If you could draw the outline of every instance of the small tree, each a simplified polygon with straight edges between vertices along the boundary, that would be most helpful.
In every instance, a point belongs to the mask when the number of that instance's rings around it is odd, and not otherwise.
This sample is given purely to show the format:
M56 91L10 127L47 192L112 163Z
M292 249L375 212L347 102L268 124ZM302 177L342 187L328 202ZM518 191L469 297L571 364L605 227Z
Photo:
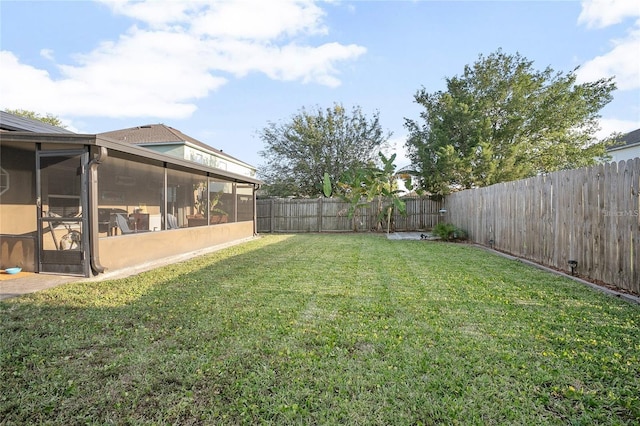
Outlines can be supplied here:
M394 162L397 155L394 153L388 158L381 152L378 154L381 161L381 167L372 169L372 172L370 176L369 189L371 197L377 199L378 222L376 223L379 231L382 220L386 221L387 233L389 233L391 228L391 219L395 207L402 215L406 215L406 204L400 197L401 192L398 188L398 180L401 176L396 173L396 168Z
M380 166L371 163L366 167L356 169L346 172L338 183L339 194L341 198L349 203L348 215L353 221L353 230L357 232L357 212L359 208L365 207L372 201L376 200L377 210L377 229L381 231L381 224L386 220L387 232L390 232L392 215L395 207L401 214L406 214L406 203L400 198L397 181L401 177L410 180L409 176L405 174L400 175L396 173L394 164L396 153L387 158L381 151L378 155L381 162Z
M272 122L259 134L266 147L259 154L268 161L259 167L259 175L265 182L263 188L269 195L282 196L300 196L317 197L323 194L325 172L329 175L331 182L337 182L345 172L366 166L370 161L375 160L375 153L381 148L385 147L390 136L382 131L377 111L370 120L364 115L359 107L354 107L350 113L341 105L336 104L326 109L319 108L310 111L303 108L288 122L277 124Z
M348 205L347 216L352 221L353 231L358 232L358 210L369 205L363 200L367 200L367 185L369 181L369 168L359 168L345 172L337 183L337 193L341 199L350 204Z

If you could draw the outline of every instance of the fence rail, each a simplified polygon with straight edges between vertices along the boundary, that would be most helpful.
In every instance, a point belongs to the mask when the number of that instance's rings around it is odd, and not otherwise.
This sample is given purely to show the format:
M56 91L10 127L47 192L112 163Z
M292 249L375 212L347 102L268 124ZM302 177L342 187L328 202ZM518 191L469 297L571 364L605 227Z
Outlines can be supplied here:
M348 213L349 204L341 200L332 198L304 199L279 199L257 199L257 230L261 233L289 232L293 233L306 232L345 232L354 230L353 221L348 218ZM405 198L407 213L404 217L397 213L393 215L393 230L398 231L406 231L430 229L438 223L442 203L423 198ZM354 219L358 231L367 231L378 228L377 205L374 200L365 207L358 209Z
M571 272L570 259L577 262L576 273L581 276L615 286L640 295L640 157L632 160L561 172L455 193L445 198L446 220L467 231L471 240L556 269Z

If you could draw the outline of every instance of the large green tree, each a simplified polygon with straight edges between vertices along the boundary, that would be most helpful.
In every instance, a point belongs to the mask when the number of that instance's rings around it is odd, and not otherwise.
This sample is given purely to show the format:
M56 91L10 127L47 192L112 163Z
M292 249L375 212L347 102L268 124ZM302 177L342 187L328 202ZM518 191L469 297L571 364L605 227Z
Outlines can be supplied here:
M463 75L445 79L447 90L429 93L423 88L415 93L415 102L424 107L419 120L405 119L405 125L409 132L406 146L413 166L424 189L433 194L445 194L456 190L483 186L533 176L537 174L591 165L605 156L605 142L597 140L594 135L598 128L599 111L611 100L615 85L612 78L577 85L575 70L568 73L556 72L548 67L541 71L533 68L533 63L519 54L509 55L499 50L485 57L481 54L475 64L465 66Z
M36 112L22 109L5 109L5 112L24 117L37 120L57 127L66 128L66 127L58 117L48 113L44 116Z
M326 172L331 182L337 182L346 171L366 166L370 161L374 161L381 148L386 147L391 134L382 131L378 111L370 119L363 114L360 107L354 107L349 114L340 103L324 109L319 107L309 110L303 108L287 122L279 123L271 123L261 131L260 135L265 147L259 154L266 160L266 164L259 167L259 175L266 183L264 188L269 195L278 196L322 196Z

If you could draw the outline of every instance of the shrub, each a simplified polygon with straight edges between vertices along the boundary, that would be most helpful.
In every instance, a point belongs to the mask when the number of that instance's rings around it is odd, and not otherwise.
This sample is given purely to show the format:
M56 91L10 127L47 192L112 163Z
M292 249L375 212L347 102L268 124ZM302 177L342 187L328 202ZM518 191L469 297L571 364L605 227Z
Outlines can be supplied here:
M439 237L443 240L449 241L462 240L467 240L467 234L465 230L461 229L450 223L439 223L433 228L432 233Z

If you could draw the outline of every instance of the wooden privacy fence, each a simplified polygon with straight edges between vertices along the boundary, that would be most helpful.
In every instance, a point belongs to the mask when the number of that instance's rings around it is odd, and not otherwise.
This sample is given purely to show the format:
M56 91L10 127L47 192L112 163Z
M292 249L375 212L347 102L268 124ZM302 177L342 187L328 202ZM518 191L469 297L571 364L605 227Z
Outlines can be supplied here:
M467 231L471 240L556 269L571 272L570 260L577 261L576 274L640 294L640 157L632 160L561 172L460 192L447 196L445 202L445 220Z
M311 232L344 232L353 230L353 222L347 215L349 204L339 199L331 198L305 199L296 199L279 198L275 199L257 199L257 232L262 233L270 233L281 232L288 233ZM407 215L403 216L397 213L393 217L393 230L398 231L406 231L430 229L437 224L440 218L441 203L424 198L406 198ZM356 220L359 231L368 231L377 228L377 205L374 200L365 207L358 209Z

